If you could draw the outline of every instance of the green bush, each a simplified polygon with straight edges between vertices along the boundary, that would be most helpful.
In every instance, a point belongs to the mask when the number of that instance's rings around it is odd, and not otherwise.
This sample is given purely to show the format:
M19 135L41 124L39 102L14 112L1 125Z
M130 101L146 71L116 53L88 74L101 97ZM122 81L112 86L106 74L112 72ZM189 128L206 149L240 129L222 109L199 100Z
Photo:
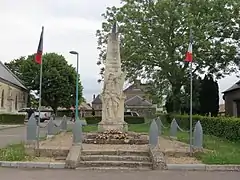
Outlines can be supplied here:
M63 117L64 115L68 117L71 117L72 111L70 110L58 110L56 114L58 117Z
M193 115L192 119L193 121L193 128L198 120L199 122L200 120L203 129L203 133L206 134L215 136L223 138L225 138L232 141L236 141L240 140L240 119L238 118L224 117L209 117L205 116ZM185 129L189 129L190 125L189 120L189 115L176 115L174 116L178 123L180 127ZM173 116L171 116L171 119L173 119Z
M170 124L172 120L171 117L172 119L172 115L170 114L166 114L160 113L162 114L158 113L160 114L156 114L156 117L160 117L161 120L163 124Z
M126 116L125 118L124 116L124 121L128 123L129 124L141 124L145 122L145 121L144 117L140 117ZM100 122L102 118L101 116L96 116L92 117L94 116L88 116L90 117L85 117L85 121L86 119L87 124L96 124Z
M141 116L126 116L125 118L124 116L124 121L128 123L129 124L143 124L145 122L145 118Z
M26 115L22 114L0 114L0 124L24 124L24 122Z
M84 117L88 125L89 124L98 124L101 120L102 119L101 116L87 116L89 117Z

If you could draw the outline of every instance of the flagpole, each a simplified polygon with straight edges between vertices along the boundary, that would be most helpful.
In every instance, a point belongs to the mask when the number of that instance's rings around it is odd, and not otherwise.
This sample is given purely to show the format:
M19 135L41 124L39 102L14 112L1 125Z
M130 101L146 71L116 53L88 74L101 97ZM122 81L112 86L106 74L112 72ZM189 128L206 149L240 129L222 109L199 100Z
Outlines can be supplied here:
M41 62L40 69L40 77L39 92L39 104L38 108L39 114L38 120L37 133L37 149L39 149L39 145L40 135L40 115L41 109L40 111L41 107L41 102L42 88L42 64Z
M192 151L193 141L192 136L193 138L192 131L193 127L192 126L192 88L193 90L192 79L193 79L192 76L192 62L190 62L190 138L189 136L190 142L190 155L192 155Z
M43 67L42 65L43 63L41 58L40 69L40 79L39 83L40 81L39 86L39 104L38 109L39 115L38 119L37 134L37 149L39 149L40 133L40 117L41 119L40 115L41 109L40 111L41 107L42 93L42 75ZM44 27L42 27L42 32L44 31Z

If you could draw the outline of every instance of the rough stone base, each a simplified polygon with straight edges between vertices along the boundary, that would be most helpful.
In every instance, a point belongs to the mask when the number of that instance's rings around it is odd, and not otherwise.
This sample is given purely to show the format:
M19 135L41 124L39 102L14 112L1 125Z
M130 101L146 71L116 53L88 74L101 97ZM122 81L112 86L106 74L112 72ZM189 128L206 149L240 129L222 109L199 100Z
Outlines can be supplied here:
M103 132L107 130L118 130L123 132L127 132L128 130L128 124L125 122L103 122L101 121L98 125L98 130L99 132Z
M151 148L149 145L149 155L152 162L152 169L155 170L163 170L167 169L167 166L164 155L158 148Z
M73 145L70 150L66 159L65 166L67 168L74 169L79 165L77 164L81 161L80 160L82 149L82 145Z
M36 156L36 151L35 153L36 145L36 141L32 140L34 141L28 141L26 142L24 148L25 146L25 153L30 156Z

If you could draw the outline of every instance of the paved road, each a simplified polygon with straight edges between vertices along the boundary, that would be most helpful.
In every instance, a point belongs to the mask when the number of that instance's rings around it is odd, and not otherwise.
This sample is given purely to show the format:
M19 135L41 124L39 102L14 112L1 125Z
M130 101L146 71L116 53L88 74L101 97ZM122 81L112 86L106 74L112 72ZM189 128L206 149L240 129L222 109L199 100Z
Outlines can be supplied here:
M131 180L135 179L142 180L200 180L204 179L209 180L239 180L239 172L200 172L168 171L143 171L139 172L133 171L110 171L106 172L102 171L77 170L40 170L14 169L0 168L0 174L2 180L13 179L24 180L67 180L65 179L72 180L78 180L82 179L87 180L104 180L108 179L121 180Z
M14 144L19 143L25 141L26 137L26 127L16 127L18 128L14 128L4 129L0 130L0 148L6 147L6 146L10 144ZM40 136L42 137L46 135L47 129L45 128L40 128ZM56 119L56 123L58 124L60 123L60 119ZM46 121L45 123L41 123L41 126L46 126Z

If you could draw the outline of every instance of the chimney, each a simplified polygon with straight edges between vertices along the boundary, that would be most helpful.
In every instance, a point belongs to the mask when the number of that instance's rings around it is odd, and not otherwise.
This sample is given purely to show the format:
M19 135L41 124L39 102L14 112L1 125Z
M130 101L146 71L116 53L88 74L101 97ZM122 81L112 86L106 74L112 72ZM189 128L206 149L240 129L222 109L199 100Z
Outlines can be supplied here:
M93 100L95 100L96 96L95 98L95 94L93 94Z

